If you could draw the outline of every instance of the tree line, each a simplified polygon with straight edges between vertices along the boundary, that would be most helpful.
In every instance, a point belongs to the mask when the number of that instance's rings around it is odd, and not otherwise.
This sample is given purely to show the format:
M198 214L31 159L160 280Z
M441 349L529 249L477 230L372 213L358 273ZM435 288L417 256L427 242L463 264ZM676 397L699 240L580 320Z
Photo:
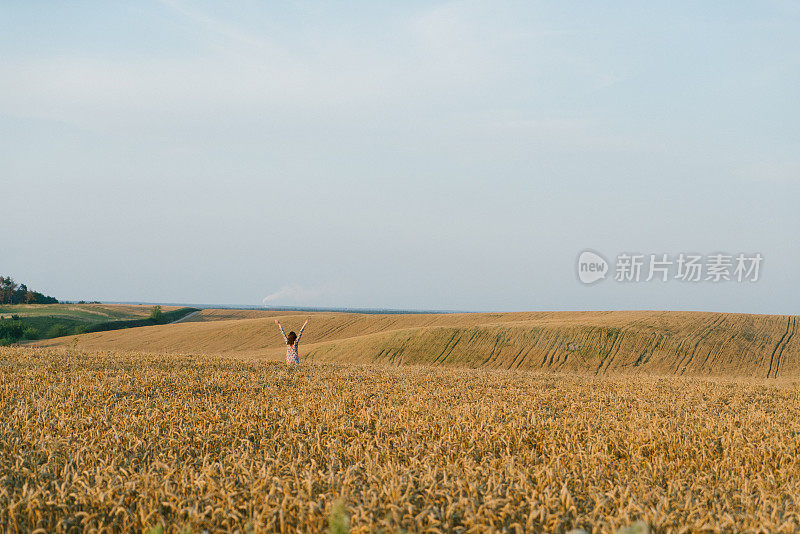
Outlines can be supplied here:
M17 284L11 276L0 276L0 304L56 304L59 302L56 298L45 295L39 292L30 290L25 284Z

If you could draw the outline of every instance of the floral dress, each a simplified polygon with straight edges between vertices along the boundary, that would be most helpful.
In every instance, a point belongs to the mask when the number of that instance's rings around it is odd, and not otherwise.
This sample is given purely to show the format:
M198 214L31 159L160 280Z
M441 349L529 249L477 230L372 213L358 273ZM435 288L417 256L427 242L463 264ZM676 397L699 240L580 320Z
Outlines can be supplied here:
M282 325L278 324L280 330L287 345L286 356L285 362L288 364L299 364L299 354L298 352L300 339L304 329L306 325L304 324L301 328L293 345L289 345L287 337L282 327Z

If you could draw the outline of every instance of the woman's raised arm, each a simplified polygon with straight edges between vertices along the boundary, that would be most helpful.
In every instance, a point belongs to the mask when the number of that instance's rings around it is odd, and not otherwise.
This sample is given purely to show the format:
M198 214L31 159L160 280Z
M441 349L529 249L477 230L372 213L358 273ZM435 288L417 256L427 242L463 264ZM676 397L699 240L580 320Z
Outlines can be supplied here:
M288 343L288 340L280 322L277 319L273 321L277 324L284 339L285 343Z
M299 332L297 338L298 343L300 339L300 338L302 335L304 329L308 323L310 319L306 319Z

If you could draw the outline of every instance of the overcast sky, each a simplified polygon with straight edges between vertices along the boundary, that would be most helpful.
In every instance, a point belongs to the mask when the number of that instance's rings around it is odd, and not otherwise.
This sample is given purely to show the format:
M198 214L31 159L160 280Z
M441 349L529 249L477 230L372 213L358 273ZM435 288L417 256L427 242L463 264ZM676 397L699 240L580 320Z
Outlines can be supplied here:
M475 310L669 309L797 313L800 300L800 2L330 2L5 2L0 5L0 204L4 230L0 248L0 271L58 298L234 304L292 305ZM758 282L615 282L612 277L587 287L576 276L576 256L586 248L600 252L613 264L618 253L761 253L764 258Z

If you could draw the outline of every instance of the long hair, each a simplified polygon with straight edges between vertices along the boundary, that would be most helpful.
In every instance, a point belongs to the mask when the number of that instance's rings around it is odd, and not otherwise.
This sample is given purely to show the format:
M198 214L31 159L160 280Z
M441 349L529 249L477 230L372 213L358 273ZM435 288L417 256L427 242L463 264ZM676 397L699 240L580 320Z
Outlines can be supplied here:
M294 331L290 331L288 335L287 336L287 345L294 345L295 340L297 339L297 335Z

